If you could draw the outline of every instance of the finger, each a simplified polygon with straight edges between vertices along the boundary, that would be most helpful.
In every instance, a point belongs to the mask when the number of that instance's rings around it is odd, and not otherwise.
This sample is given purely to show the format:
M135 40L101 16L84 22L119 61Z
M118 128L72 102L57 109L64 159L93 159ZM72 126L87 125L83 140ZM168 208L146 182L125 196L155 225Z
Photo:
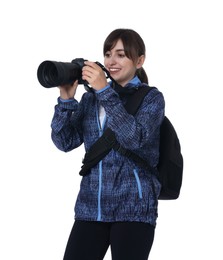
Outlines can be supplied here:
M87 78L92 78L95 72L96 71L92 68L88 66L85 66L85 68L83 68L82 73L82 77L85 81Z
M102 68L96 63L91 61L85 61L85 67L84 65L83 69L86 68L84 69L90 68L94 69L98 71L102 70Z
M95 63L96 62L88 61L84 61L84 64L91 67L94 67Z

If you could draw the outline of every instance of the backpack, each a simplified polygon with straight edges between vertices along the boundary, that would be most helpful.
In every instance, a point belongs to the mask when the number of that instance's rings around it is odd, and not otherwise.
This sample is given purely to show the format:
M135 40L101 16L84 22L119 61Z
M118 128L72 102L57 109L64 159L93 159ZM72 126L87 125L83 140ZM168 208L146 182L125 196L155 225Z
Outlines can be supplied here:
M163 200L170 200L177 199L179 196L182 183L183 173L183 157L181 152L181 148L178 136L170 120L165 116L160 128L160 142L159 153L160 151L158 166L157 164L158 174L158 179L161 184L161 191L158 199ZM109 153L111 149L115 150L134 161L140 166L147 169L151 168L147 161L146 161L130 150L124 148L120 145L116 139L113 131L108 127L104 132L102 136L96 141L85 155L81 169L79 174L83 176L88 175L90 168L97 164L103 157ZM138 89L134 94L130 95L125 106L128 113L134 115L137 111L143 100L144 96L155 87L143 86Z

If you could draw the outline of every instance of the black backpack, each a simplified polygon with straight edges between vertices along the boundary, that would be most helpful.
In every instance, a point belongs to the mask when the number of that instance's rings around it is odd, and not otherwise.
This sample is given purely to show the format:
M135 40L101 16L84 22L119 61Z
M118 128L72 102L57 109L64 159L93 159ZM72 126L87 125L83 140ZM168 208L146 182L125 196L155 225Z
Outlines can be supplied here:
M176 132L172 124L169 119L165 116L160 129L160 153L159 162L157 166L159 174L158 177L162 187L159 197L160 200L170 200L177 199L179 196L182 183L183 171L183 157L181 153L181 148L179 140ZM96 141L85 155L81 169L80 175L84 176L88 174L91 167L95 165L106 155L113 149L117 151L138 163L138 165L147 169L151 168L147 161L144 160L130 150L123 148L116 140L114 132L109 128L107 128L102 136ZM128 113L134 115L137 111L146 94L155 87L145 86L141 87L133 94L128 98L127 103L125 107Z

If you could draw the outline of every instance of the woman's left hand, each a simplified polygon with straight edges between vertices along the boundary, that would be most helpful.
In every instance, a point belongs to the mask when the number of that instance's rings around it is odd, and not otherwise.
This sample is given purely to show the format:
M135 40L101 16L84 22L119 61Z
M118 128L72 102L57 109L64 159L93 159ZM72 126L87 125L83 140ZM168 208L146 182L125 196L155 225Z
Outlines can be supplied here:
M99 90L103 88L108 84L107 81L104 71L102 70L100 66L99 66L94 62L89 61L85 61L85 66L83 66L82 71L82 79L87 81L95 90Z

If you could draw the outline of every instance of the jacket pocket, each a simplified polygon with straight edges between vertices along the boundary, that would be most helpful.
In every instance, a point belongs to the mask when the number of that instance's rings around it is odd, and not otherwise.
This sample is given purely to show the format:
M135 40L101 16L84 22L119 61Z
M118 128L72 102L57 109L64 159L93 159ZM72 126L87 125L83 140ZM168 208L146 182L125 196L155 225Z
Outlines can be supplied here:
M133 170L134 173L137 185L139 196L140 199L142 199L142 190L141 183L139 178L138 173L136 169Z

